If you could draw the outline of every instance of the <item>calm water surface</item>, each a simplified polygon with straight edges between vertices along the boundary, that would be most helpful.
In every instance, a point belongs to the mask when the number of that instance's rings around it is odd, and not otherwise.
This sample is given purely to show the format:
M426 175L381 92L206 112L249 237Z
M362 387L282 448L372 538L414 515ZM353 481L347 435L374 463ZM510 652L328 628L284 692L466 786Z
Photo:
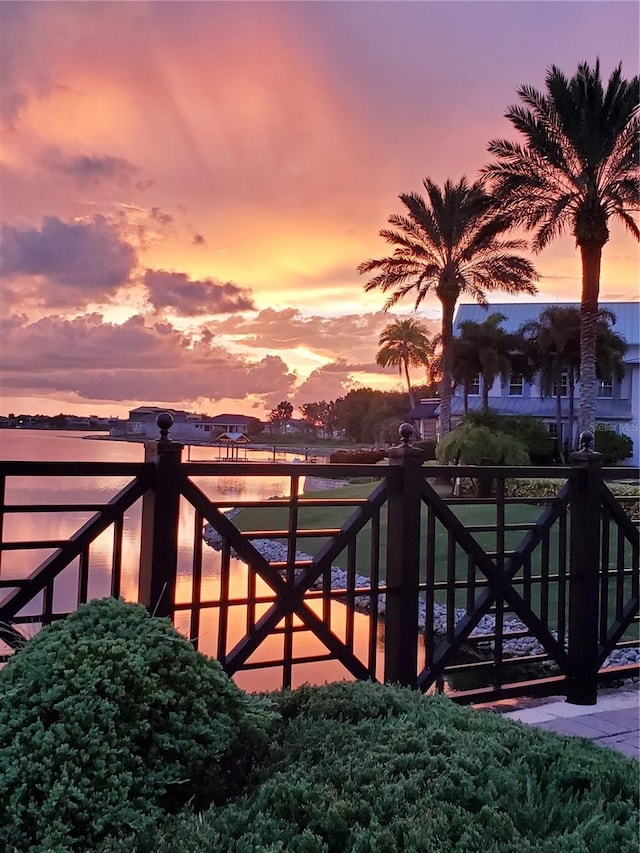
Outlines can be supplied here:
M86 438L79 432L36 430L0 430L0 459L23 461L86 461L141 462L144 458L143 444ZM7 504L75 504L109 501L127 482L127 478L81 478L22 477L8 479L6 493ZM91 513L8 514L5 518L4 541L65 540L90 517ZM198 479L197 483L211 499L265 499L275 495L289 495L289 479L278 475L275 465L273 477L227 477ZM124 522L122 595L129 600L137 600L141 507L139 503L130 509ZM183 499L179 522L179 550L177 602L189 602L192 595L191 561L194 532L194 512ZM89 597L101 597L109 593L113 535L108 529L93 545L90 552ZM6 551L2 556L2 578L25 577L53 551ZM322 662L294 666L294 686L303 682L319 683L348 676L339 663ZM215 600L220 590L220 554L204 545L201 600ZM78 576L77 564L71 564L59 577L55 585L54 608L61 612L75 607ZM260 690L280 687L281 670L275 668L239 673L235 679L244 689ZM215 654L218 628L217 609L202 612L198 646L204 653ZM245 635L246 611L241 605L229 607L228 649ZM230 597L240 598L247 593L247 566L239 560L232 560ZM293 635L294 655L301 656L323 653L323 647L308 631ZM269 660L281 655L284 641L282 635L267 638L251 660ZM356 652L364 658L368 631L368 619L356 613ZM219 449L197 446L185 451L183 458L195 461L216 461ZM346 608L335 602L332 607L332 628L339 637L344 637ZM189 610L178 615L176 624L187 635L189 628ZM251 461L272 460L272 452L251 454ZM258 579L258 594L269 591ZM297 454L288 454L289 462Z

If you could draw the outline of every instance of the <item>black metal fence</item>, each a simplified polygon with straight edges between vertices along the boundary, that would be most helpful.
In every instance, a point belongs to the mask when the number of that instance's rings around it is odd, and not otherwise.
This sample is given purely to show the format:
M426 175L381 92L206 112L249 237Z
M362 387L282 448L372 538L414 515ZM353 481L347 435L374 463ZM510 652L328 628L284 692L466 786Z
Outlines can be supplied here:
M390 451L388 466L277 463L277 473L289 479L288 495L274 500L242 500L211 496L210 485L229 475L260 479L274 476L273 463L182 461L182 447L166 438L147 444L144 464L0 462L0 559L13 550L33 556L33 569L15 574L0 563L0 636L9 654L23 643L25 634L64 615L92 596L96 542L109 538L107 565L100 568L101 593L139 599L156 615L169 616L196 646L217 657L230 675L277 670L280 685L291 686L336 661L343 676L397 682L425 691L444 690L459 702L486 701L518 695L564 693L571 702L594 703L598 682L638 675L638 663L614 661L617 653L638 646L640 559L637 515L622 508L606 484L616 479L639 479L638 469L602 469L598 453L574 453L570 468L455 467L456 478L493 478L496 494L488 499L450 496L451 466L423 466L422 453L407 442ZM14 477L125 477L128 483L104 504L17 504L7 501L4 488ZM15 513L84 513L88 518L64 540L15 541L4 534L4 523ZM360 496L334 498L301 492L304 477L370 478ZM559 478L562 484L550 499L514 493L513 481ZM253 530L241 530L229 509L253 509L266 520ZM137 542L127 538L127 521L136 510L142 514ZM123 567L131 574L131 559L136 561L135 583L123 590ZM216 554L202 541L205 524L216 541ZM327 510L341 518L338 525L321 524ZM280 543L276 557L256 541ZM65 577L66 598L55 593ZM73 578L73 600L69 601L69 572Z

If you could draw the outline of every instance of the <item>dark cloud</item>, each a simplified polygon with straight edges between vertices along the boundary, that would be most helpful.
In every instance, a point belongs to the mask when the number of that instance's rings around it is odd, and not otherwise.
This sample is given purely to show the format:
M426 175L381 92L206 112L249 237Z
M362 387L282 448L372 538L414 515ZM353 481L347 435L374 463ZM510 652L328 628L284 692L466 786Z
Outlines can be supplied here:
M148 290L149 301L156 310L169 309L183 316L196 316L200 314L217 314L234 313L254 309L255 305L249 291L231 282L218 282L210 279L200 280L192 280L184 273L170 272L162 270L147 270L144 277L144 283Z
M196 233L193 238L193 245L204 245L206 244L206 240L204 236L200 233Z
M38 279L38 295L41 302L48 306L76 306L107 298L128 281L136 264L136 253L132 246L122 239L116 227L105 217L96 214L91 220L67 223L55 216L44 217L40 228L2 224L1 235L0 274L9 279Z
M58 148L48 148L41 157L41 162L47 169L71 178L76 182L79 187L91 187L103 183L120 185L127 187L131 186L134 177L140 170L127 159L108 155L87 155L65 156Z
M174 223L174 218L170 213L163 212L159 207L155 206L150 209L150 217L159 224L164 226L168 226Z
M3 336L3 393L74 393L83 399L102 400L138 400L178 402L202 398L211 400L259 397L268 409L290 394L295 378L280 357L271 356L255 361L230 354L213 343L213 337L193 342L168 323L148 325L141 316L119 325L106 323L98 313L69 320L56 316L48 317L32 323L16 316L0 321L0 332Z

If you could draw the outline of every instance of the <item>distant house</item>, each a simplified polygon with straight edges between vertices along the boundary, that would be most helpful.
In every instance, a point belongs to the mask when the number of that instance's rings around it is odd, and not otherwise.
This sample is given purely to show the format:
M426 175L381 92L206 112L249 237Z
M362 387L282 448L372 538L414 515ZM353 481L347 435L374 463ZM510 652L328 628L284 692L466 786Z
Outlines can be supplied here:
M158 415L165 412L171 414L175 421L170 431L170 437L176 441L210 443L237 441L236 437L242 437L242 444L250 441L247 435L250 426L256 419L244 415L224 414L212 417L164 407L150 406L142 406L130 411L128 420L119 422L111 431L112 436L121 437L155 439L159 437L159 430L156 423Z
M633 465L640 464L640 441L639 426L640 404L640 302L602 302L599 307L610 311L617 317L612 329L628 343L628 350L624 358L625 375L622 381L601 382L596 407L596 427L607 428L630 437L634 442L633 457L626 462ZM512 374L505 383L497 379L489 390L489 406L500 415L529 415L541 419L553 438L563 440L557 433L555 397L543 397L537 378L528 383L521 375ZM579 307L579 303L564 303L517 302L513 303L494 303L485 308L475 304L459 304L454 321L454 334L458 334L462 321L482 322L492 313L502 313L506 318L501 327L508 332L515 332L526 322L537 320L541 312L549 307ZM469 395L469 411L480 410L482 406L482 380L479 376ZM452 420L455 425L463 416L463 391L458 387L452 400ZM561 387L563 399L563 417L568 417L568 399L566 384ZM576 389L576 413L580 390L578 382Z
M409 412L406 416L408 420L413 422L417 433L423 440L436 440L438 436L440 398L426 398L420 400Z

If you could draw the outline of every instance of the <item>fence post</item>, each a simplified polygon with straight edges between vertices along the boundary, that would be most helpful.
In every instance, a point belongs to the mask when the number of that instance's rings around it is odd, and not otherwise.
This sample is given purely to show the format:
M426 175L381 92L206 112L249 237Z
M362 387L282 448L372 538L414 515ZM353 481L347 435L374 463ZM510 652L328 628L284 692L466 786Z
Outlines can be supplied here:
M599 574L600 564L600 524L602 468L601 454L591 450L594 435L584 431L580 436L580 450L570 455L570 465L576 469L575 486L571 501L568 643L568 651L571 667L567 688L567 702L580 705L593 705L597 700L598 641Z
M386 580L387 584L385 622L385 662L384 675L385 681L415 688L417 684L418 644L419 633L418 620L421 491L423 452L409 443L414 431L411 424L402 424L400 428L402 444L390 449L388 456L391 465L402 467L401 475L391 492L388 502L388 520L386 566Z
M180 497L177 485L183 445L172 441L168 437L168 432L173 423L173 417L166 412L157 417L157 424L160 430L160 440L145 442L145 462L155 464L155 488L145 494L143 500L138 601L144 604L154 616L173 616L177 567L179 507Z

